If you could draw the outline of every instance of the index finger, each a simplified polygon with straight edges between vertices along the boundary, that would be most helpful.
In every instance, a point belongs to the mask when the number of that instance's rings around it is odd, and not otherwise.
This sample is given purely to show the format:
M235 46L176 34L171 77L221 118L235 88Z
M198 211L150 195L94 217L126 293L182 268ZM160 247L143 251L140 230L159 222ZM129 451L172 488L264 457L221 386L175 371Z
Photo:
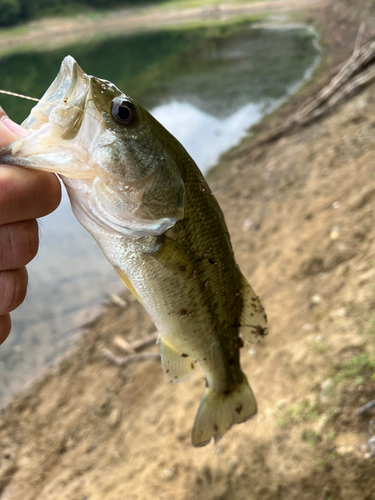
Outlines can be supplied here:
M1 107L0 110L0 148L1 148L18 139L18 136L14 133L5 125L4 121L7 117Z
M0 148L6 145L15 140L20 136L22 137L28 135L29 131L25 129L16 123L11 120L0 105Z

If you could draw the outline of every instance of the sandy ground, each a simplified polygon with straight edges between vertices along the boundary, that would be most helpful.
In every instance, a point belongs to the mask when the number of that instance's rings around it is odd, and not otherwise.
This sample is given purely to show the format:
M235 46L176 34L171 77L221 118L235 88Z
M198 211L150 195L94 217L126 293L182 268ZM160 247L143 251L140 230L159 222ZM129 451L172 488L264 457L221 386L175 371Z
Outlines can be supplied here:
M365 444L370 436L374 410L359 418L355 410L375 396L375 240L374 211L375 85L370 86L319 122L269 144L257 145L257 136L248 139L225 157L212 185L227 220L238 263L262 299L269 318L270 334L262 343L244 347L241 360L259 402L259 413L255 420L234 427L218 444L195 450L190 443L191 425L205 385L200 373L184 384L173 386L165 381L159 362L150 361L124 368L113 365L102 354L103 347L122 355L112 340L119 334L130 342L155 330L141 306L125 294L126 308L113 304L91 324L84 338L64 361L22 395L17 396L0 416L0 499L77 500L234 500L375 500L375 461ZM340 60L350 55L361 18L358 10L336 0L313 14L324 34L327 57L319 80L263 126L263 133L315 91L334 72ZM368 36L373 34L371 12L362 13L368 20Z

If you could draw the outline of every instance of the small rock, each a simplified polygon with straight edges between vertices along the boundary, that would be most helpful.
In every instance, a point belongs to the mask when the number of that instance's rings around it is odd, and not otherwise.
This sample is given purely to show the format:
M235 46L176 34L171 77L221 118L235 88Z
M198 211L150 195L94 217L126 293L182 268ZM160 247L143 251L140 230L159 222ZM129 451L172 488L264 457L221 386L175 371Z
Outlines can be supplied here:
M332 208L336 210L340 208L341 205L339 201L334 201L332 204Z
M251 348L250 348L247 353L249 357L254 358L256 356L256 352L255 349Z
M333 394L333 390L334 384L333 380L330 378L326 380L321 384L320 400L323 404L327 404L332 400Z
M343 317L346 315L346 309L343 307L335 311L336 316Z
M175 469L168 469L164 470L164 477L169 480L173 479L173 478L175 474Z
M318 336L317 334L314 338L314 341L317 343L319 343L323 341L324 341L325 337L324 335L320 334Z
M253 221L250 219L245 219L243 223L243 229L244 231L248 231L253 225Z
M308 331L312 331L314 329L314 325L312 324L304 324L301 329L306 332Z
M217 455L221 455L223 453L223 449L222 445L216 445L215 448L215 454Z
M336 448L336 450L337 454L342 455L344 455L355 452L354 451L354 446L350 445L345 445L347 446L340 446Z
M117 408L113 408L108 417L107 421L109 426L111 427L115 427L120 423L122 415L121 414L121 410Z
M331 231L330 234L330 239L334 241L338 240L340 233L340 227L338 226L334 226Z
M316 305L320 304L322 301L322 297L318 294L314 294L311 298L311 304Z
M285 399L281 399L283 400L279 400L276 405L278 409L280 409L284 408L287 402L287 400Z

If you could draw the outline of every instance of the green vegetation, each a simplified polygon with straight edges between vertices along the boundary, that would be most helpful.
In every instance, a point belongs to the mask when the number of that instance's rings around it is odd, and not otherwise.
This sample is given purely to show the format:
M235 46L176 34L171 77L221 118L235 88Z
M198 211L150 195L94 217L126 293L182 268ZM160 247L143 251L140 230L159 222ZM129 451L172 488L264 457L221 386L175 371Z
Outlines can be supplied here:
M375 379L375 359L367 352L361 353L363 354L356 355L349 359L341 362L339 366L339 371L335 377L335 382L343 382L351 379L358 385L362 384L365 380L366 376Z
M307 400L303 400L295 405L287 409L282 417L277 420L278 427L284 427L302 422L306 422L317 419L322 413L321 409L317 403L312 404Z
M192 8L201 6L202 4L211 6L223 4L223 0L161 0L163 5L167 7L175 7L183 9L188 8ZM259 2L259 0L236 0L236 3L244 3Z
M314 446L318 443L322 441L322 438L320 434L313 430L305 430L304 432L303 430L301 437L302 441L306 442L309 446Z

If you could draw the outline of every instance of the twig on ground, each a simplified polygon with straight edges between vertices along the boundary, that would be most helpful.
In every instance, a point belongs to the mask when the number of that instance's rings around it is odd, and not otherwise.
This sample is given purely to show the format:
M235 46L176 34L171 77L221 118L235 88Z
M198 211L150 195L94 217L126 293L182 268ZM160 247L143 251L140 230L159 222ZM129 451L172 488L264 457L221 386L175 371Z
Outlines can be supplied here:
M152 345L156 342L158 336L158 332L153 332L153 333L134 342L130 343L125 339L119 335L115 336L113 340L114 344L125 352L132 355L135 351L139 351Z
M143 353L135 353L135 351L139 351L150 346L155 344L158 336L158 332L156 331L146 337L140 339L136 341L131 344L121 337L117 335L114 339L114 343L123 350L129 354L124 357L119 357L114 354L108 349L102 349L103 354L112 362L117 365L121 366L125 366L129 364L134 362L138 362L150 359L160 360L160 354L147 352Z
M110 351L106 349L102 349L103 354L107 357L110 361L119 366L126 366L131 363L143 361L152 359L156 360L160 360L160 353L152 353L148 352L129 355L121 358L116 356Z
M374 399L363 406L357 410L357 415L361 416L361 415L365 414L365 413L373 408L375 408L375 399Z
M144 348L146 348L156 343L159 333L156 331L145 337L140 339L132 343L131 346L134 350L134 351L138 351Z

